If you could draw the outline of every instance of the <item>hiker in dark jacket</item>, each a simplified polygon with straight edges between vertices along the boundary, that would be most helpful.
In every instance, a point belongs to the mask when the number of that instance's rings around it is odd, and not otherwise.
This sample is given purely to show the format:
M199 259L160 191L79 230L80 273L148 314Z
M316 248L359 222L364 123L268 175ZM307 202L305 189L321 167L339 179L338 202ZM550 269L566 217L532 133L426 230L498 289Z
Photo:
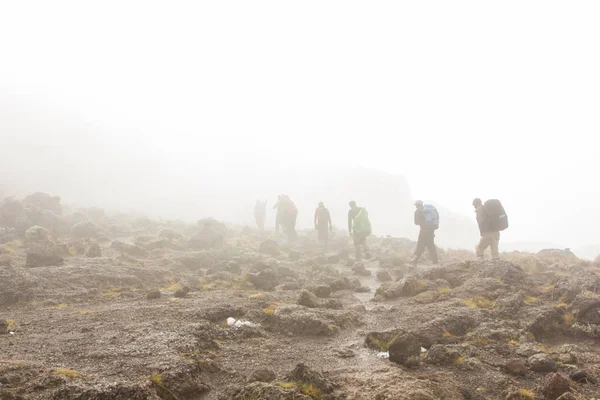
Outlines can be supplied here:
M327 250L329 233L332 229L332 225L331 218L329 210L325 207L323 202L320 202L317 209L315 210L314 221L315 228L318 232L319 242L325 251Z
M411 261L412 264L416 266L424 250L427 249L433 264L438 264L438 259L436 246L434 241L436 228L427 224L424 212L424 203L420 200L416 200L415 205L416 209L414 215L414 221L415 225L419 226L420 230L418 238L417 247L414 255Z
M480 241L476 248L476 251L478 259L483 259L485 250L490 247L493 260L499 258L499 248L500 232L494 229L492 221L488 217L484 208L482 200L478 198L475 198L472 203L475 209L476 217L480 232Z
M362 260L361 247L364 249L365 257L370 258L371 257L369 249L367 243L367 238L370 234L370 222L369 227L366 231L362 231L357 228L354 223L355 218L362 212L366 212L363 207L358 207L355 201L351 201L349 204L350 208L348 215L348 230L353 239L354 244L355 248L356 260ZM364 229L364 227L359 227L360 229Z

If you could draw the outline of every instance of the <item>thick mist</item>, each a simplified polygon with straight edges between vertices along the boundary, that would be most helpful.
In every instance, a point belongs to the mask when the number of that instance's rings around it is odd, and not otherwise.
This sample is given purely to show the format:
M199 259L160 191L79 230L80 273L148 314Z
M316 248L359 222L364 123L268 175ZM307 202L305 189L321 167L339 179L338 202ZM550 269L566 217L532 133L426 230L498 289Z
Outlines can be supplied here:
M472 247L478 237L470 201L475 197L502 199L511 218L511 228L503 234L502 249L536 250L543 247L588 247L589 257L596 251L600 193L596 188L595 137L600 127L597 117L600 56L591 50L600 33L594 17L598 6L590 1L568 6L538 2L487 5L471 2L438 5L382 3L368 8L352 3L313 4L316 8L267 2L252 5L182 4L167 9L135 1L122 4L109 2L98 8L74 2L40 3L35 9L15 3L6 7L0 33L15 40L1 42L0 85L0 178L8 193L50 192L71 203L137 211L165 218L197 219L208 215L237 224L251 224L255 199L266 199L272 205L279 193L289 194L300 207L299 226L310 228L316 202L323 201L331 209L336 227L344 229L348 200L366 206L372 216L376 234L415 237L418 231L412 224L413 200L420 197L443 208L438 244L444 247Z

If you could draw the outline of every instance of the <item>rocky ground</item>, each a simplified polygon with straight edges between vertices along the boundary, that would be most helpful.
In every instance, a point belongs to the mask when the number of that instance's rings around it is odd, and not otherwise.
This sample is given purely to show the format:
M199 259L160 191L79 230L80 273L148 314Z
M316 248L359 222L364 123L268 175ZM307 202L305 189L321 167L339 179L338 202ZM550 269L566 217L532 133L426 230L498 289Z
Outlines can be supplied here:
M550 250L537 254L509 253L500 261L475 262L470 251L445 251L442 266L421 265L415 269L406 263L415 243L403 239L371 237L372 259L355 263L348 237L338 234L326 254L319 250L314 232L303 232L293 245L274 235L247 228L235 229L207 219L195 225L120 215L107 215L100 209L72 210L60 205L60 199L38 193L23 200L5 200L0 207L0 399L162 399L169 400L218 399L256 400L276 399L589 399L600 398L599 373L600 303L598 265L578 259L568 251Z

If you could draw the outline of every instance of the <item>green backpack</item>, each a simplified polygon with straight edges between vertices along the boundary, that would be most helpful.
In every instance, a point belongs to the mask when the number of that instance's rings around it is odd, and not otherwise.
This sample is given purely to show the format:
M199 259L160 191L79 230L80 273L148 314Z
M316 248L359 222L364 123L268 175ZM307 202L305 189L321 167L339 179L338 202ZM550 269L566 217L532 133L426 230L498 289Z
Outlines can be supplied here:
M361 235L367 236L371 235L372 231L371 224L368 215L368 213L364 207L353 220L353 229L354 233Z

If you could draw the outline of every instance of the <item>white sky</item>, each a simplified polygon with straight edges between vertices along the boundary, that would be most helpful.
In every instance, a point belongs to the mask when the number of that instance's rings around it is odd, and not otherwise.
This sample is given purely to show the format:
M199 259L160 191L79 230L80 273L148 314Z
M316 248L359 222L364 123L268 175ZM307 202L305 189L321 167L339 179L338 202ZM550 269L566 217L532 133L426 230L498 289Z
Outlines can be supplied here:
M0 93L68 114L103 133L102 141L131 143L166 162L232 163L261 161L268 165L355 164L406 175L416 197L430 199L471 216L472 197L498 197L504 202L513 223L506 236L513 240L551 241L572 246L600 242L596 227L600 226L597 150L600 127L600 3L596 1L427 1L301 1L280 1L0 1Z

